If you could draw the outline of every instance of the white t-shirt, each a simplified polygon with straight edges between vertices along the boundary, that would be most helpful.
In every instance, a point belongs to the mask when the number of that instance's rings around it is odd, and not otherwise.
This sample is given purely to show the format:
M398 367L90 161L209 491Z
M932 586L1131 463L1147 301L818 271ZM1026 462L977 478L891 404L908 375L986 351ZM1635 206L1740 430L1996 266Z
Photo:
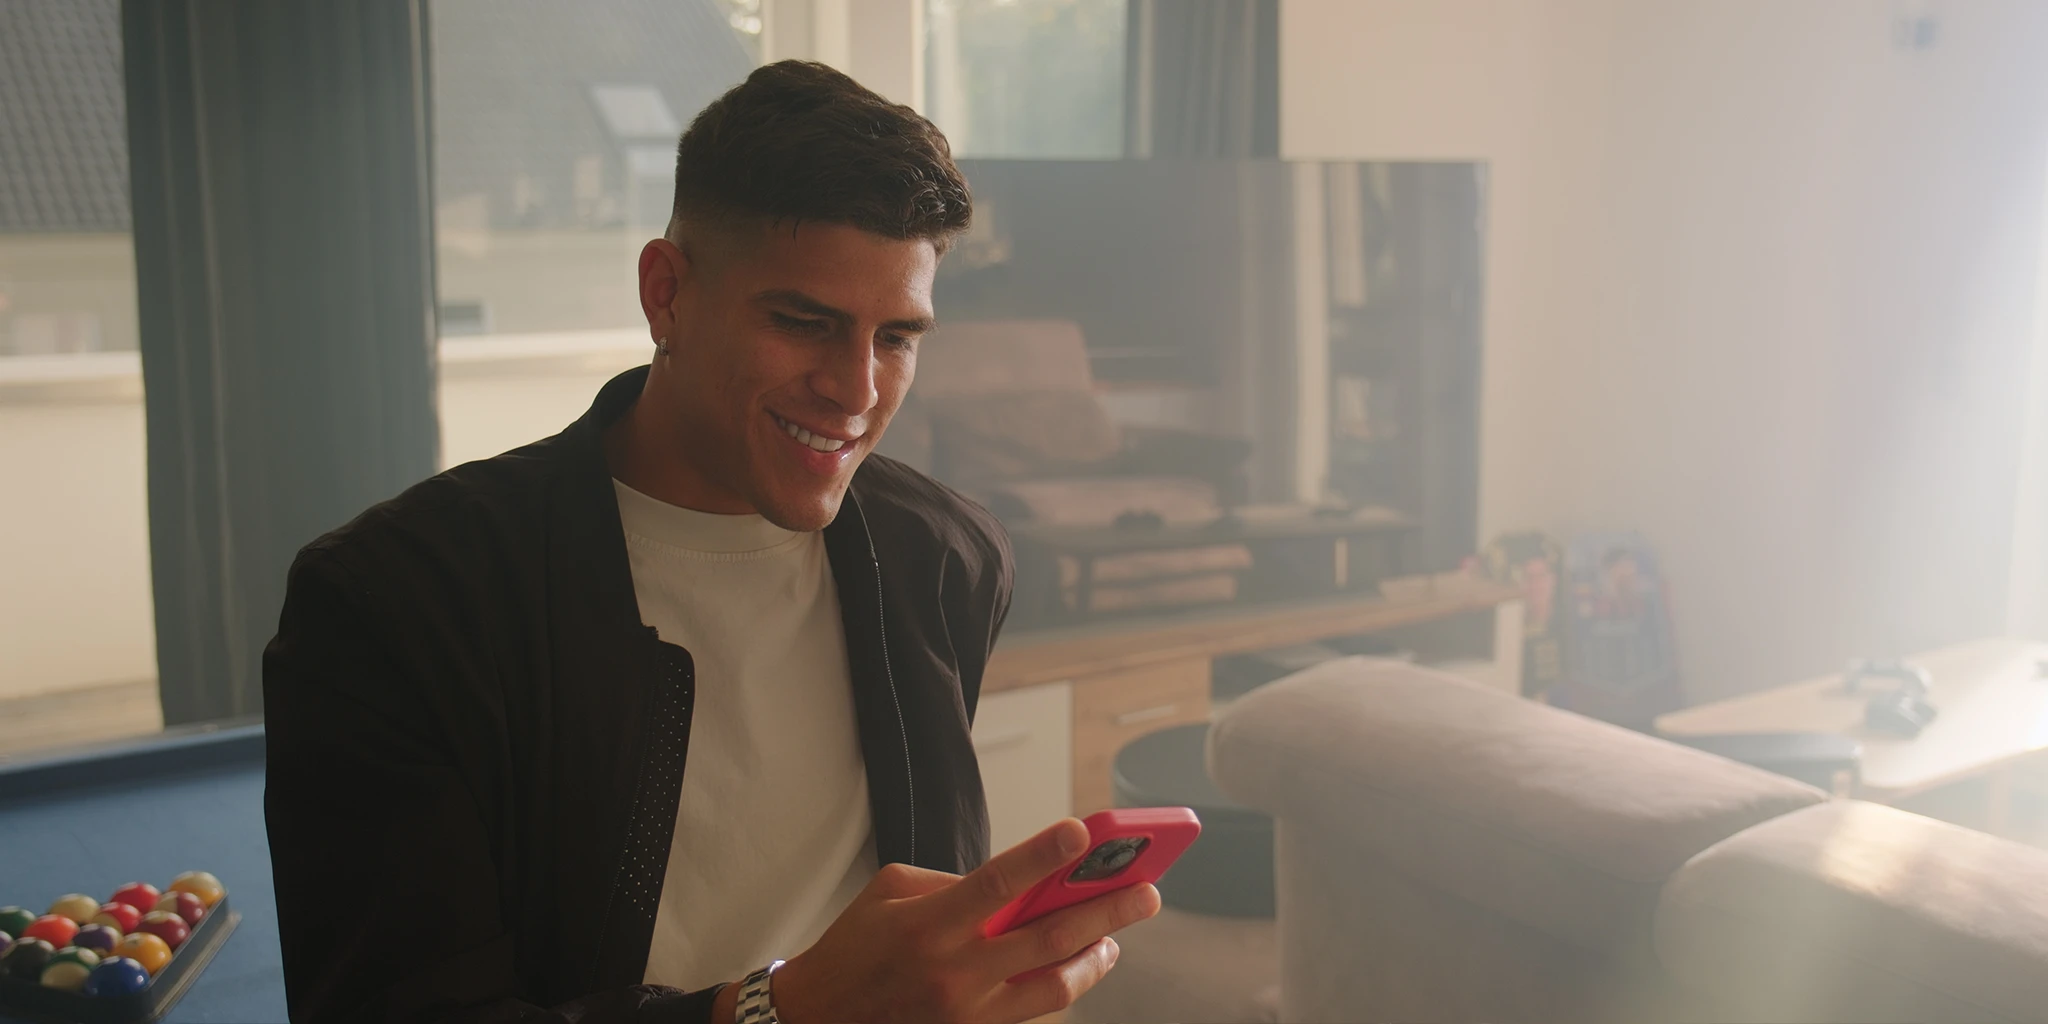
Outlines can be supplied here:
M689 649L695 665L694 705L677 822L644 981L694 990L739 978L774 959L788 958L811 945L877 871L877 863L840 609L821 533L786 532L758 515L715 515L669 505L614 481L641 619L667 642Z

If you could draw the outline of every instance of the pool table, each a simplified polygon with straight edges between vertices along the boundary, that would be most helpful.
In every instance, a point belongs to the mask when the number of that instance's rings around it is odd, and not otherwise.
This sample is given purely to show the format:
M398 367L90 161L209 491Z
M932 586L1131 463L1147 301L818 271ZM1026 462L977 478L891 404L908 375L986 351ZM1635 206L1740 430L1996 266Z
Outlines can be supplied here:
M125 881L142 880L161 886L182 870L210 870L222 880L243 920L196 982L162 1020L173 1022L284 1022L286 1013L270 862L262 806L264 782L264 736L261 724L233 724L165 734L142 742L0 767L0 905L17 904L39 912L60 894L76 891L104 898Z

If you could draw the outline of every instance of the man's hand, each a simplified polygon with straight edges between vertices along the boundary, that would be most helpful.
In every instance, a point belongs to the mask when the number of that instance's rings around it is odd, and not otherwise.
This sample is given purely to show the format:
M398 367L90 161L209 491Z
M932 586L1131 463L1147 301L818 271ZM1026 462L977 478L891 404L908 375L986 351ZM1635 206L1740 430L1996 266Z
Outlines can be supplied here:
M787 962L773 978L776 1013L786 1024L887 1023L923 1021L1012 1024L1063 1009L1106 975L1119 951L1108 934L1158 913L1159 894L1150 883L1127 887L1063 909L990 939L980 934L985 921L1013 899L1084 852L1089 838L1084 824L1069 817L998 855L965 877L899 864L884 866L813 947ZM1050 969L1013 984L1009 978L1050 965Z

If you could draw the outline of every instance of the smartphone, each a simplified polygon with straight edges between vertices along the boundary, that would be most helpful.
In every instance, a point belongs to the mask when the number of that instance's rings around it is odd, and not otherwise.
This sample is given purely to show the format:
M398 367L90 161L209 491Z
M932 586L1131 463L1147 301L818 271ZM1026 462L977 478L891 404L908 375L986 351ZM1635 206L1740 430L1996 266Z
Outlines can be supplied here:
M1086 853L1051 874L992 916L983 926L984 937L994 937L1053 912L1110 891L1141 883L1156 882L1200 834L1201 824L1195 813L1185 806L1102 810L1083 819L1091 838Z

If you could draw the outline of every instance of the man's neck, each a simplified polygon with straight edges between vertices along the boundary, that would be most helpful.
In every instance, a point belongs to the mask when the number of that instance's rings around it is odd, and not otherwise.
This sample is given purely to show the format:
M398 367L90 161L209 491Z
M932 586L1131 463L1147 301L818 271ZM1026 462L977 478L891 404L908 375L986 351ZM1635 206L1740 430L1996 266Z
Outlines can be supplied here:
M708 476L685 455L679 442L687 433L686 427L664 410L657 397L650 393L656 376L650 373L648 386L627 411L605 429L603 444L610 476L641 493L671 505L714 514L748 514L758 511L742 498L712 484Z

